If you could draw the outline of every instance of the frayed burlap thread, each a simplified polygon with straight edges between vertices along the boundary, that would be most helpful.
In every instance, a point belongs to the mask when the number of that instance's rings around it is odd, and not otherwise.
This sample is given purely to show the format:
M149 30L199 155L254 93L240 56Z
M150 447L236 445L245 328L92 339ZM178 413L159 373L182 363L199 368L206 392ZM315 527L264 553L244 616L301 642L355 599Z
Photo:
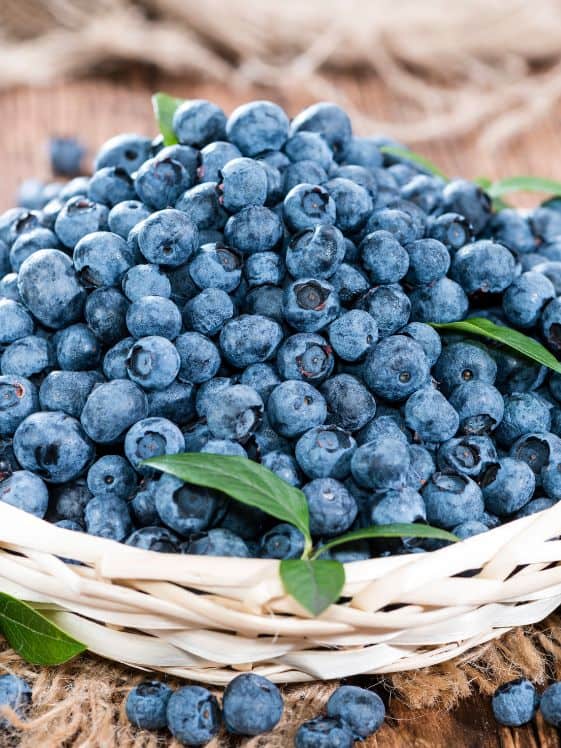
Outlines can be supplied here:
M6 645L0 653L0 672L12 672L27 678L33 684L33 706L25 721L8 711L4 713L15 725L13 734L4 745L22 748L59 748L63 746L86 748L106 748L115 744L121 748L157 748L162 745L181 748L167 733L156 734L136 729L129 724L124 711L125 696L135 684L148 677L130 669L87 655L58 668L37 668L27 665ZM474 693L489 695L501 684L515 677L523 676L542 686L549 678L561 678L561 617L553 615L537 626L517 629L463 657L431 667L393 675L374 681L389 692L390 699L398 699L414 710L453 708L460 700ZM270 735L242 740L243 748L287 748L299 724L322 712L337 683L331 682L284 687L285 709L282 720ZM213 748L231 748L241 744L222 733L209 745ZM168 679L173 687L184 685L183 681ZM213 689L220 700L221 690ZM357 681L364 685L366 681L362 678Z

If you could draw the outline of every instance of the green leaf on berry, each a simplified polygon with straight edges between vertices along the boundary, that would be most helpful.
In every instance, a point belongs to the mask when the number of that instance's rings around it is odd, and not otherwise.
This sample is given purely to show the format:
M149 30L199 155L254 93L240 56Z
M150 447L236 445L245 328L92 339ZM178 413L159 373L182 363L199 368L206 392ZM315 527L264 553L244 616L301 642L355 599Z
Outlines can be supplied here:
M29 605L4 593L0 593L0 629L11 646L23 659L32 664L48 666L61 664L66 662L86 650L86 646L68 635L57 626Z
M359 540L377 538L399 538L408 537L425 538L441 540L452 542L457 542L458 538L448 531L425 524L407 523L394 523L396 524L378 525L374 525L356 530L335 538L330 539L317 549L312 558L320 557L325 552L340 545Z
M345 582L345 572L344 567L340 562L329 560L282 560L280 566L280 574L285 591L290 595L305 609L314 616L318 616L339 598Z
M163 141L165 146L177 144L178 142L172 127L173 117L177 109L185 100L175 98L163 92L157 92L152 97L152 103L155 116L158 123L159 129L163 137Z
M438 324L430 323L437 329L457 331L491 339L497 341L530 359L561 374L561 364L556 357L541 344L535 340L517 331L504 326L500 326L485 318L476 317L455 322Z
M305 537L307 550L311 547L308 507L305 495L298 489L290 485L266 468L251 460L242 457L219 455L207 453L186 453L157 457L146 460L145 464L175 476L186 482L218 490L245 504L255 507L276 518L294 525Z
M422 155L408 149L396 146L391 146L381 146L380 151L385 154L389 155L412 162L422 167L434 175L448 181L448 177L433 163L428 159Z

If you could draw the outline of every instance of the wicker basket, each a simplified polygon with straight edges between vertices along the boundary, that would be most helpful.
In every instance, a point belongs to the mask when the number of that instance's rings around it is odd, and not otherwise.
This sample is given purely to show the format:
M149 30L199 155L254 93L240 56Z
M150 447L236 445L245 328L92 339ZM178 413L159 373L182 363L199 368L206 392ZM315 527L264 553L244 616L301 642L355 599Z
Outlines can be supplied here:
M251 669L281 683L337 678L357 674L387 673L428 666L454 657L517 626L539 622L561 603L561 539L561 502L547 510L430 553L396 556L346 564L346 582L342 600L314 620L284 593L279 579L278 561L161 554L62 529L0 501L0 590L30 602L96 654L139 668L156 670L205 683L225 685L237 672ZM65 564L60 557L80 560L82 565Z

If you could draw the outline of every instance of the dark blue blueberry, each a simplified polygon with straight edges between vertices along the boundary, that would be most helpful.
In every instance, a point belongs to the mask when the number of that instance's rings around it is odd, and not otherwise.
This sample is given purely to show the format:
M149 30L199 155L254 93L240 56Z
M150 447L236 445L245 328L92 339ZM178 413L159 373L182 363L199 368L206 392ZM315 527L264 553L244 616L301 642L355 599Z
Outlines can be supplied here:
M262 457L261 462L262 465L273 472L289 484L298 487L301 485L301 473L298 464L292 455L279 451L270 451Z
M166 528L158 526L146 526L131 533L126 539L125 544L145 550L154 551L162 553L179 553L180 540L178 536Z
M90 468L87 475L87 486L93 495L128 499L133 493L136 487L136 474L127 461L121 455L104 455L95 462Z
M158 265L152 264L139 264L129 269L123 277L122 284L123 291L128 299L133 302L148 296L152 297L156 296L168 299L171 295L171 284L166 274L162 271Z
M349 475L351 458L356 447L356 443L352 436L341 428L334 426L319 426L306 431L295 444L295 456L302 471L311 479L331 477L342 480Z
M270 101L254 101L236 108L230 116L226 124L226 133L229 140L236 145L245 156L254 156L269 150L280 150L288 137L289 121L287 115L278 105Z
M316 162L308 160L304 160L289 164L284 173L284 192L285 194L302 184L310 186L323 184L328 180L328 176L324 169Z
M381 284L396 283L404 277L409 267L409 254L391 233L382 229L368 234L363 240L360 246L360 252L363 266L368 273L370 280L375 284Z
M290 326L301 332L317 332L326 326L336 318L339 312L339 299L332 285L323 280L308 278L303 278L288 285L284 290L282 303L283 317Z
M125 365L128 376L134 382L147 390L164 390L173 382L180 371L181 365L181 358L178 350L171 341L161 336L153 335L138 339L131 347L125 359Z
M365 275L353 266L347 263L342 263L336 272L330 279L332 285L340 300L341 304L348 305L355 302L369 290L370 284Z
M228 293L234 291L240 283L242 261L237 252L224 244L219 242L206 244L201 247L189 265L189 271L192 279L198 288L202 290L209 288L218 288Z
M345 233L353 233L361 230L366 223L373 209L372 198L365 188L348 179L338 176L326 182L324 186L336 205L336 219L335 223L339 229Z
M408 181L400 189L401 197L415 204L428 214L438 212L442 201L442 190L445 184L443 178L422 174L418 174Z
M224 692L223 699L223 714L224 722L228 731L234 734L252 736L267 732L273 729L280 719L283 711L283 701L279 689L268 679L255 673L248 673L239 674L229 683Z
M206 337L196 332L189 332L181 334L174 343L180 359L179 380L188 381L195 384L199 384L213 378L217 373L221 363L220 354L215 344Z
M126 170L120 167L105 167L95 172L90 179L87 194L88 199L96 203L112 207L118 203L128 200L133 200L136 196L135 188L132 178Z
M81 282L85 287L119 286L125 273L133 264L134 259L126 241L118 235L110 232L94 232L83 237L77 244L73 253L73 262Z
M294 279L303 278L326 279L331 277L342 263L345 255L345 245L343 236L337 227L327 224L323 224L303 232L294 237L288 245L285 257L286 267Z
M200 155L201 164L198 169L198 176L201 183L216 183L220 182L222 169L230 161L241 157L242 155L238 148L234 144L224 141L218 141L210 143L201 150Z
M325 400L318 390L306 382L294 380L288 380L278 385L270 394L267 404L267 413L272 426L281 436L291 438L299 436L311 428L323 424L327 416L327 408Z
M494 430L498 426L502 419L504 411L504 405L501 393L493 386L480 380L471 380L458 385L452 392L450 396L450 403L458 413L460 420L460 431L464 434L484 434Z
M511 727L518 727L528 723L532 720L540 703L540 698L533 684L525 678L519 678L502 685L494 693L491 703L494 717L499 724ZM543 715L543 699L548 689L544 693L540 707ZM561 724L561 710L559 722ZM546 699L546 711L547 709L547 697Z
M150 210L141 202L137 200L127 200L118 203L111 209L108 215L108 224L110 231L126 239L127 239L131 230L139 223L150 215Z
M208 406L213 399L220 398L220 392L226 388L231 386L236 383L231 377L215 377L201 384L197 390L196 399L196 407L197 415L201 418L206 418Z
M254 388L265 402L272 390L279 384L281 380L272 365L265 363L255 363L249 365L242 373L240 377L239 383Z
M84 525L84 510L87 503L91 500L92 496L83 480L77 480L58 486L51 486L52 508L53 516L58 519L69 520L77 523L82 526Z
M249 206L257 206L262 205L266 202L268 185L266 171L260 162L249 158L241 157L227 162L220 172L220 180L217 188L221 194L221 201L225 209L231 213L236 213Z
M391 488L396 488L404 485L410 465L410 457L407 443L403 439L384 434L374 437L357 448L352 457L351 464L351 470L353 477L357 484L363 487L380 489Z
M374 138L366 137L352 136L348 141L343 151L338 156L340 162L344 164L357 165L365 167L369 169L374 169L382 166L383 162L383 157L378 143Z
M473 520L464 522L455 527L452 531L459 539L463 540L485 532L489 529L482 521Z
M282 304L283 296L283 290L278 287L269 285L265 285L250 290L245 295L242 305L242 311L249 314L257 314L270 317L278 322L283 322Z
M561 234L561 216L558 211L544 206L540 206L531 211L528 216L531 228L535 238L544 243L556 242Z
M245 207L241 209L228 219L224 229L225 240L233 247L244 255L249 255L259 252L274 250L282 240L283 234L283 226L280 217L268 208L257 204Z
M200 686L193 685L180 688L171 695L167 704L167 726L174 737L183 745L199 746L206 745L218 732L220 728L220 710L217 700L207 689Z
M491 199L477 184L461 179L449 181L443 191L443 206L444 212L452 212L460 214L466 218L476 234L480 233L484 229L492 214Z
M18 427L14 436L14 450L19 463L25 469L35 473L50 483L62 483L76 478L83 473L94 457L94 448L78 420L62 412L42 412L29 415Z
M550 411L548 405L540 396L533 393L515 393L504 398L504 413L503 418L495 433L495 437L502 446L508 447L521 436L529 432L545 432L549 431L551 423Z
M513 209L503 209L493 215L488 227L495 240L517 253L529 253L534 251L536 243L527 217Z
M374 417L376 410L376 402L370 393L359 380L348 374L340 374L326 380L319 389L326 401L328 413L327 423L335 425L346 431L353 432L362 428Z
M242 457L247 458L247 452L239 443L228 439L209 439L201 449L201 453L205 453L221 455Z
M115 288L103 287L92 292L86 302L84 312L85 320L92 331L104 344L112 346L127 336L126 315L129 303L122 293Z
M512 445L509 456L516 460L521 460L527 463L532 469L536 477L536 485L540 485L541 483L543 469L548 467L552 463L557 463L561 462L561 439L551 432L531 432L523 435Z
M92 201L83 195L79 195L69 198L58 213L54 225L54 231L65 246L72 249L81 238L90 233L105 229L107 220L108 211L107 207Z
M24 211L21 215L17 216L15 220L11 225L6 241L6 244L11 245L26 234L36 230L42 226L42 214L38 211Z
M423 349L431 367L435 364L442 352L442 344L438 333L432 326L419 322L411 322L400 331L400 335L405 335L411 338L421 345Z
M93 441L100 444L110 444L122 438L125 432L134 424L141 419L147 417L148 409L146 394L132 381L121 379L117 379L109 382L100 384L94 388L88 397L81 414L81 422L84 430Z
M409 446L410 465L407 475L407 485L419 492L435 470L435 465L434 460L430 452L420 445L414 444Z
M457 386L467 382L478 381L488 384L493 384L497 373L497 365L486 349L476 344L457 342L449 345L444 348L433 369L433 375L445 392L450 392Z
M227 362L237 368L244 368L251 364L267 361L273 357L282 339L282 329L279 324L270 318L259 315L242 315L226 322L220 333L220 349Z
M165 728L167 724L166 708L173 692L170 687L156 680L151 680L139 684L129 691L125 704L125 710L128 720L138 728L148 730L157 730Z
M328 537L341 534L350 528L356 517L358 510L356 501L342 483L332 478L327 477L316 479L305 485L302 489L306 497L310 516L310 532L315 536Z
M468 435L463 437L453 438L439 446L437 458L439 468L445 472L449 470L466 475L476 479L492 465L498 462L498 456L496 448L491 438L487 436L476 436Z
M405 246L409 256L409 268L405 277L407 282L414 286L420 286L432 283L444 277L450 266L450 255L444 244L434 239L421 239Z
M459 418L458 414L442 393L430 385L428 385L419 389L408 398L404 408L404 415L407 426L424 442L430 444L441 443L450 439L455 435L459 425Z
M2 375L0 379L0 436L11 436L26 417L30 415L39 409L39 403L36 386L25 377L10 375Z
M246 558L250 556L248 547L242 539L230 530L221 528L215 528L202 533L193 534L189 538L182 546L182 552L190 554L224 557L235 557Z
M37 228L25 233L15 241L9 251L9 260L3 262L2 259L3 254L2 247L7 245L0 244L0 275L11 271L18 272L21 266L26 259L40 249L56 249L60 247L60 243L57 236L48 228Z
M226 439L244 442L258 428L264 408L262 399L256 391L250 387L243 385L234 385L221 391L220 396L209 403L207 409L207 423L212 436L218 439Z
M51 168L54 174L69 177L79 174L81 170L81 163L85 153L85 148L75 137L66 137L58 136L49 138L48 149Z
M164 209L156 212L139 224L138 243L141 252L148 262L176 267L188 261L198 246L198 230L195 224L181 211L174 209Z
M513 280L512 284L505 291L502 303L503 310L508 321L517 327L526 328L533 327L539 320L543 308L550 300L555 298L556 294L555 287L546 275L535 271L528 271Z
M408 337L400 335L393 335L382 340L373 348L368 351L363 368L363 378L366 385L375 395L391 401L400 401L406 398L427 382L430 372L430 366L422 347L414 340Z
M393 285L377 286L370 289L361 300L360 304L376 321L378 328L379 335L382 339L399 331L410 320L411 304L409 299L398 283Z
M362 310L351 310L343 314L330 324L328 331L329 341L335 352L342 360L350 362L361 360L370 348L374 346L378 339L378 327L376 322L370 314Z
M294 163L304 161L312 161L318 164L325 172L329 172L333 166L333 153L324 138L317 133L313 132L301 131L291 136L286 142L283 149L290 161Z
M317 383L321 382L331 374L334 366L334 358L331 348L322 336L311 333L299 333L285 338L277 353L276 362L277 368L282 379L302 380Z
M26 470L18 470L0 482L0 500L22 510L32 514L42 519L45 515L47 511L49 500L49 494L46 485L40 477Z
M22 678L13 674L5 674L0 676L0 706L6 706L15 711L19 718L25 717L31 705L32 697L32 689L28 682ZM12 723L5 717L0 720L0 727L5 733L5 737L7 737L6 732L12 728Z
M211 102L203 99L194 99L186 101L177 108L173 116L173 129L179 143L200 148L211 142L225 138L226 116L220 108Z
M0 358L0 370L3 375L10 375L28 377L41 373L52 367L54 362L54 358L51 343L48 339L35 335L31 335L19 339L6 347Z
M175 208L185 213L192 222L200 231L212 229L221 229L225 226L228 219L228 215L220 203L219 195L216 182L206 181L186 191L175 203Z
M123 500L115 497L98 497L94 496L85 507L84 515L86 530L88 534L122 542L132 532L132 523L127 503Z
M287 559L297 559L301 557L304 550L305 542L303 534L297 528L290 524L285 523L281 523L276 525L272 528L260 538L260 555L264 558Z
M169 475L162 475L153 488L157 512L162 522L181 535L189 535L207 530L215 521L223 515L227 500L225 496L216 491L185 483L177 478Z
M424 230L419 229L416 224L411 215L404 211L393 207L389 207L373 212L368 220L366 230L368 234L380 231L384 231L391 234L402 245L406 245L418 239L422 238Z
M323 137L335 154L344 154L351 140L352 134L351 122L347 114L338 105L328 102L321 102L308 107L298 114L290 123L290 136L303 131L309 131L317 133Z
M451 271L451 277L460 284L467 294L480 293L478 294L499 293L505 290L512 282L515 276L515 261L511 252L503 246L487 240L481 240L468 245L457 251L452 262Z
M283 214L285 222L291 231L297 232L306 230L322 224L335 224L336 218L336 204L326 189L321 186L310 183L301 183L290 189L283 202Z
M328 717L341 721L352 733L356 740L361 740L375 733L383 724L385 717L385 707L383 701L375 692L354 686L348 685L342 685L335 690L328 700L326 710Z
M196 416L195 405L195 386L189 382L183 382L175 381L162 390L153 390L147 393L148 403L148 416L168 418L180 426L188 423Z
M156 525L161 521L156 510L154 493L151 489L152 483L148 482L143 484L137 492L129 504L129 508L136 527L151 527Z
M244 275L250 288L267 284L280 285L285 276L285 268L283 260L280 255L270 251L265 252L258 252L249 256L244 265Z
M543 311L540 323L542 334L549 348L557 354L561 353L561 297L552 300L547 304Z
M408 442L408 430L400 413L396 410L395 414L384 413L384 406L378 406L378 410L381 410L382 414L377 416L373 419L362 429L356 435L357 442L361 445L367 442L381 438L385 438L396 439L404 443Z
M501 516L513 514L522 508L532 497L535 487L535 479L533 471L526 462L506 457L491 465L485 470L480 480L486 509L494 514Z
M462 320L468 311L468 299L462 287L456 282L445 277L428 286L419 287L410 294L411 310L411 318L416 321L425 322L444 323Z
M31 316L23 305L10 299L2 298L0 301L0 345L8 345L13 342L33 334L35 327L33 320Z
M257 459L261 459L270 452L282 452L287 454L291 454L291 446L287 438L280 435L278 431L272 426L267 413L265 412L259 428L252 434L248 447L251 448L252 453Z
M126 435L124 445L125 455L135 470L143 475L149 475L153 473L152 468L141 464L143 460L164 455L177 454L185 450L185 440L180 430L174 423L167 419L159 417L150 417L137 421L129 430Z
M107 352L104 357L102 366L104 375L108 379L125 379L128 375L126 365L126 359L131 349L135 342L132 337L127 337L117 343L111 348Z
M338 720L324 717L317 717L301 724L295 734L295 748L351 748L354 744L354 737L351 731Z
M542 694L539 706L542 716L547 723L556 727L561 726L561 682L555 682L546 688ZM532 717L535 710L535 704L532 713ZM538 697L534 696L534 700Z
M371 197L374 203L375 209L381 208L384 196L384 189L378 177L380 173L383 175L382 180L391 181L391 177L385 170L381 169L371 170L359 165L341 165L332 173L336 176L351 180L365 189ZM387 200L393 199L398 194L396 189Z
M457 213L445 213L429 221L427 227L427 236L443 243L452 252L456 251L472 241L473 235L473 231L468 221L464 216Z
M151 142L150 138L129 133L125 133L114 137L104 143L96 155L94 166L96 171L104 167L111 166L121 167L131 174L137 171L143 162L150 156Z
M425 502L427 519L429 523L447 529L451 529L459 524L469 520L481 520L484 509L484 505L482 493L479 487L472 479L465 475L457 474L435 473L422 490L422 496Z
M42 410L51 411L62 411L75 418L79 418L89 395L95 386L103 381L103 377L96 372L75 371L51 371L42 382L39 393L39 399Z
M94 370L101 359L101 347L99 341L89 328L84 323L77 323L62 330L54 336L53 341L56 346L56 357L60 369L70 371Z
M159 153L155 158L148 160L143 164L135 175L134 187L141 201L154 210L160 210L174 205L183 193L193 186L193 177L180 162L170 157L163 157Z
M200 164L200 154L197 148L186 145L175 144L167 146L158 151L156 155L161 159L172 159L182 164L190 178L191 184L194 184L197 178L197 171Z
M147 296L134 301L127 310L126 321L129 332L136 338L141 338L149 336L158 336L172 340L179 335L182 325L182 318L178 307L169 299L159 296Z

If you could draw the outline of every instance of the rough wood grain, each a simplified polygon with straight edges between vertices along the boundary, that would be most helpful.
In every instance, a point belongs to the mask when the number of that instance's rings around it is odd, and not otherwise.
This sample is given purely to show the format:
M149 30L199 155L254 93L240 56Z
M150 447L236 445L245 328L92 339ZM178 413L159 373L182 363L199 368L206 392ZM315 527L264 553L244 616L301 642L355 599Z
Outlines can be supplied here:
M134 71L125 79L113 80L101 78L33 89L18 89L0 93L0 211L12 206L19 181L32 176L50 179L45 146L48 135L77 134L88 146L90 156L104 140L121 131L134 131L154 135L155 129L149 97L152 91L160 89L179 96L211 98L229 111L238 104L253 98L268 96L263 90L229 90L219 87L156 77L145 71ZM388 720L378 734L361 744L367 748L561 748L561 742L556 730L544 724L539 715L531 725L514 730L498 727L493 718L487 698L475 696L463 702L451 713L434 710L425 712L412 711L395 698L390 699ZM494 178L519 174L537 174L544 177L561 178L561 172L556 155L561 152L561 140L558 126L561 109L541 124L532 133L517 141L502 153L484 153L476 150L473 142L443 140L422 150L447 173L473 177L484 174ZM415 120L415 112L411 107L392 99L371 79L357 79L345 83L350 100L378 118ZM308 104L309 100L295 92L289 101L280 101L291 114Z

